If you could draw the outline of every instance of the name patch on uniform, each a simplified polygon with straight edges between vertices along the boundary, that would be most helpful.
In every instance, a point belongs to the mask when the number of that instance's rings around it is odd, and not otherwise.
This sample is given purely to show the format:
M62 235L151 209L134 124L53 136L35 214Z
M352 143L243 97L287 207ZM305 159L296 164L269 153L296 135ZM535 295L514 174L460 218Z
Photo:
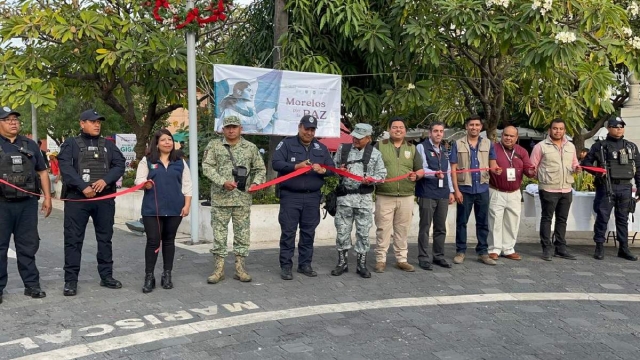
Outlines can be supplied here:
M21 165L22 163L22 157L20 156L11 156L13 166L14 165Z
M97 151L98 149L98 147L94 146L89 146L86 148L90 151Z

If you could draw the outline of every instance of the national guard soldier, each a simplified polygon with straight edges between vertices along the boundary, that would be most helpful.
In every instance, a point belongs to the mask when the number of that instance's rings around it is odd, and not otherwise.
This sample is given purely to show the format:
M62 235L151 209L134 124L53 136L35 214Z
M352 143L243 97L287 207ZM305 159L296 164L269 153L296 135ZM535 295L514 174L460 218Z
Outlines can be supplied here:
M236 116L230 115L223 119L223 139L213 139L205 149L203 160L203 172L211 181L211 222L214 233L214 245L211 251L215 258L214 272L208 277L207 282L213 284L220 282L225 279L224 266L224 260L227 254L228 223L232 220L234 237L233 244L233 250L235 254L235 273L234 278L242 282L250 282L252 279L245 269L245 259L248 254L250 242L250 211L253 197L247 191L252 184L259 184L265 182L266 170L265 165L256 145L248 141L241 136L242 129L240 119Z
M17 258L18 269L25 288L24 295L34 298L43 298L47 295L41 290L35 256L38 250L40 241L37 229L38 217L38 200L35 196L16 189L4 184L0 184L0 305L3 301L2 296L8 280L7 267L7 257L11 236L13 235ZM38 145L33 141L24 136L19 135L20 127L19 113L7 107L0 107L0 179L20 188L33 193L39 193L41 188L44 198L41 210L47 218L52 208L50 185L46 166Z
M80 113L80 126L83 132L78 136L67 139L62 145L58 157L63 186L61 198L72 200L64 203L64 226L65 282L63 296L75 296L77 292L77 283L80 269L82 248L89 216L93 219L97 244L97 267L101 279L100 286L115 289L122 288L121 282L113 278L112 242L115 208L114 198L91 201L72 201L76 200L85 200L112 194L116 192L116 182L123 176L125 169L125 158L115 144L101 136L101 125L105 118L92 108Z
M279 222L281 227L280 248L280 256L281 276L282 280L292 280L292 259L294 254L296 233L299 225L300 231L298 249L299 255L297 272L313 278L318 274L311 268L315 231L320 221L320 204L322 196L320 190L324 183L324 177L334 174L320 165L335 166L326 146L318 141L315 137L318 119L310 115L305 115L301 118L298 128L298 135L293 137L287 137L279 143L273 156L272 167L281 176L308 166L312 167L308 172L283 182L280 184L280 203Z
M607 226L612 209L615 207L616 236L619 244L618 257L636 262L637 258L630 251L628 245L628 221L629 213L634 212L637 199L632 198L632 186L630 180L635 179L636 188L640 183L640 170L636 163L640 157L637 145L624 139L625 123L620 117L613 117L607 121L608 134L605 140L594 144L581 164L585 166L598 166L606 169L607 173L602 174L587 170L596 176L596 193L593 208L596 215L596 220L594 226L594 240L596 244L594 258L598 260L604 260L604 243L606 239Z
M338 252L338 264L330 274L339 276L348 271L348 251L351 247L351 233L354 221L356 226L356 238L355 251L357 255L357 273L364 278L370 278L371 274L366 267L366 257L370 248L369 231L373 222L373 205L372 194L374 187L372 180L383 180L386 176L386 170L381 153L370 144L372 132L372 125L360 123L356 125L351 134L353 138L353 144L341 144L334 157L334 162L339 165L341 169L362 177L366 180L362 182L342 177L336 190L337 196L337 209L335 217L335 224L337 233L336 244Z

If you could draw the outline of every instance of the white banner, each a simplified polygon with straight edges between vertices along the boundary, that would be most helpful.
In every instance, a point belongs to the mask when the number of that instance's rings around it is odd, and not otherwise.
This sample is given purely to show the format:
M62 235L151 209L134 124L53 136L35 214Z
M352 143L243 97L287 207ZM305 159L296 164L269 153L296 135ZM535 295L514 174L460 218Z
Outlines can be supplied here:
M126 167L129 168L132 161L135 160L136 156L134 149L137 142L136 135L134 134L116 134L115 137L116 141L116 145L120 150L123 154L126 160Z
M245 134L281 135L289 136L297 134L299 121L306 114L312 115L318 119L317 137L340 137L341 76L336 75L286 71L230 65L214 65L214 88L216 115L215 127L217 132L222 132L222 118L233 115L239 117Z

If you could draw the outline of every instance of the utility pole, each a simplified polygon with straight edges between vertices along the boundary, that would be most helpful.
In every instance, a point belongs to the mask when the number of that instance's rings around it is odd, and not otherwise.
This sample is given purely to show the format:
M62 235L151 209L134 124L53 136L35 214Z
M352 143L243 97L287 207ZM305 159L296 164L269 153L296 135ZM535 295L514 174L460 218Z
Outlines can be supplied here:
M192 192L192 198L190 215L191 235L191 245L199 243L199 205L200 207L199 194L198 161L197 111L198 109L196 87L196 54L195 49L196 35L193 31L189 31L186 36L187 44L187 65L188 95L188 112L189 134L189 151L190 173L193 185ZM187 10L194 8L194 0L187 0Z
M286 0L275 0L274 22L274 37L273 44L274 48L273 55L273 63L272 68L278 68L281 58L281 54L279 46L279 40L281 36L287 33L288 29L288 14L286 8ZM272 179L278 175L273 170L271 161L275 152L275 148L282 139L282 136L271 136L269 142L269 154L267 168L267 178Z

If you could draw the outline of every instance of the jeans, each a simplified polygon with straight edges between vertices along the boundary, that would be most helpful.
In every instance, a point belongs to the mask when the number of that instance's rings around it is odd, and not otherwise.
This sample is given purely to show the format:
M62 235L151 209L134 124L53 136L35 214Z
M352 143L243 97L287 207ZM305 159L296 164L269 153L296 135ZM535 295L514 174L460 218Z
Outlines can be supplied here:
M551 225L552 219L555 213L555 227L553 237L555 246L557 250L562 252L566 250L566 239L565 237L567 224L567 220L572 200L572 193L559 193L540 190L539 194L541 205L540 239L543 248L548 248L552 246L551 235Z
M475 216L477 241L476 250L476 255L488 255L488 244L487 240L489 231L488 218L489 196L489 190L481 193L473 194L462 193L463 197L463 204L457 204L456 233L456 253L465 253L467 248L467 224L473 207Z

